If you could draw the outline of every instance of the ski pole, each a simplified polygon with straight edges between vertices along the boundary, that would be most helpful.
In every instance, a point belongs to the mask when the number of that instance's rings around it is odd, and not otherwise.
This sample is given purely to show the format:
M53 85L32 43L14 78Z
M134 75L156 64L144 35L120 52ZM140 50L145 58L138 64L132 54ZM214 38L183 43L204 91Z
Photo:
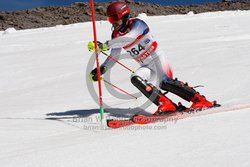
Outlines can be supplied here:
M96 24L95 13L94 4L94 0L90 0L90 4L92 15L93 32L95 47L96 60L97 70L98 80L99 96L100 110L101 122L103 121L104 117L104 111L103 104L102 93L101 80L101 76L99 60L98 50L97 39Z
M131 69L126 66L117 60L115 59L114 58L103 51L100 52L102 53L106 56L112 60L116 62L125 68L133 73L135 73L134 70Z
M109 82L103 78L102 79L103 81L108 84L115 88L128 95L136 99L137 99L137 97L129 93L124 90Z

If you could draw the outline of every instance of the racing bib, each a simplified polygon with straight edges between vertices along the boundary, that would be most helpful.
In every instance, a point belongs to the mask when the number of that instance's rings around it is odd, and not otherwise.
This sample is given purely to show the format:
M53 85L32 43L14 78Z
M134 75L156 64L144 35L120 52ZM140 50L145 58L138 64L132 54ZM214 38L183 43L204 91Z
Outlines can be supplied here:
M147 35L145 36L141 35L143 36L139 36L135 41L128 45L123 48L138 62L144 62L142 61L148 58L146 57L148 57L156 50L157 46L157 42L150 39Z

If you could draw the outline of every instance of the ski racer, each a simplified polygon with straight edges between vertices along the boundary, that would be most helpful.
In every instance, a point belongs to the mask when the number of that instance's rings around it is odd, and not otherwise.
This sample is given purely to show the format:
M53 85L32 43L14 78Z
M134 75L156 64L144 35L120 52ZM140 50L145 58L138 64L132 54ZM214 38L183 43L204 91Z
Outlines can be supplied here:
M107 8L108 21L112 24L113 30L112 35L112 39L104 43L98 42L98 50L105 51L111 49L110 57L118 57L123 49L131 55L135 61L136 61L142 66L131 75L131 83L137 88L158 107L158 108L154 115L160 115L178 110L178 106L162 93L161 89L168 92L171 92L187 101L193 103L189 109L198 110L206 108L210 108L214 106L216 102L211 102L193 88L182 82L176 79L173 79L173 74L171 68L168 64L166 57L163 51L161 51L156 40L151 35L149 27L143 20L136 18L130 18L130 14L131 10L125 2L112 2ZM116 63L111 58L107 58L105 62L100 66L101 76ZM90 76L91 80L97 81L97 68L91 71ZM95 48L94 42L89 42L88 47L89 51L94 52ZM155 79L156 78L160 84L155 86L148 81Z

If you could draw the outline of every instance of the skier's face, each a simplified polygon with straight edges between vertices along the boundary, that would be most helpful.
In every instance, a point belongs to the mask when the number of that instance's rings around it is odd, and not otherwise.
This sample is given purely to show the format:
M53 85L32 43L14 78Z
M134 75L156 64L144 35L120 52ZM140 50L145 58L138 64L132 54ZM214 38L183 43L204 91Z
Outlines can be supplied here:
M123 20L120 20L114 23L112 23L113 26L115 30L119 30L120 29L123 22L121 21Z
M119 30L121 28L123 21L122 23L122 19L118 19L120 18L116 15L112 15L114 16L110 16L107 18L108 20L113 26L115 30Z

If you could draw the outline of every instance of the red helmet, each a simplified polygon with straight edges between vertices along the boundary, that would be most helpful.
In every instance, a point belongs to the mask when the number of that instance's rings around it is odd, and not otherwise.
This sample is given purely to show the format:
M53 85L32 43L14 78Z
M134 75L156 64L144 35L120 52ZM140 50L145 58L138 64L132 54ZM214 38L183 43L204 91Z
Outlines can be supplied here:
M129 15L130 11L131 11L128 5L124 2L113 2L115 3L111 3L107 8L107 12L108 20L110 23L115 23L122 19L124 16Z

